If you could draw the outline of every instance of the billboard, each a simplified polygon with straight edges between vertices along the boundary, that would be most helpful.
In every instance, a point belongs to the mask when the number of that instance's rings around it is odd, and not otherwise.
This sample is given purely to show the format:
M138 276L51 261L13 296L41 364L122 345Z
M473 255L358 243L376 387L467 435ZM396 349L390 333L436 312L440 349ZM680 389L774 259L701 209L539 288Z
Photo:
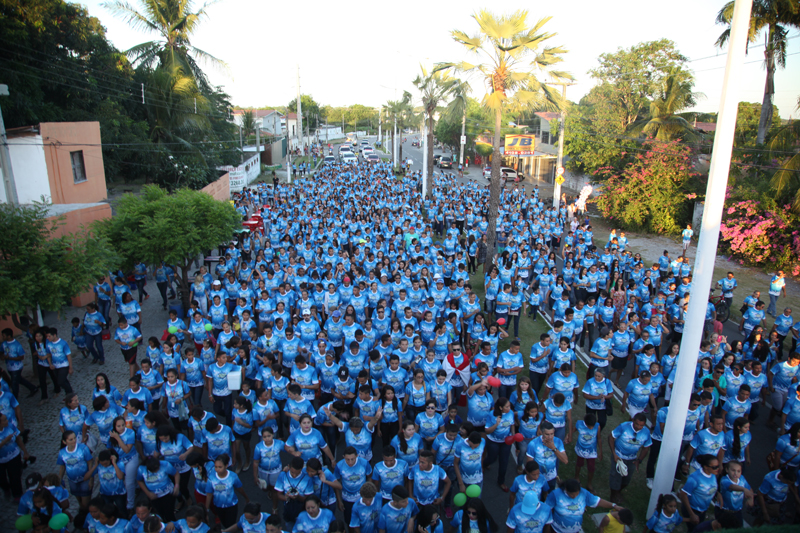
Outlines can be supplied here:
M534 135L505 135L504 152L506 156L511 156L534 155L535 141Z

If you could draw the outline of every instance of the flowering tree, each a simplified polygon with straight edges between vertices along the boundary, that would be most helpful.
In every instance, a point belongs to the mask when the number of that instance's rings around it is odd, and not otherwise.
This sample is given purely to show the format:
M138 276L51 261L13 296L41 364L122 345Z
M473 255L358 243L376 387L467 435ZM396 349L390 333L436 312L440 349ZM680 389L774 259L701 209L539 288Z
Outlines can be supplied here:
M724 244L735 258L741 263L756 266L770 270L782 269L796 276L800 275L800 216L792 212L790 205L779 206L769 199L757 200L730 201L724 213L724 218L721 228L721 237Z
M622 228L659 233L676 234L691 220L693 202L698 192L705 189L705 180L692 170L691 149L676 142L667 143L650 140L644 143L642 152L635 157L634 161L626 165L621 171L610 167L599 168L594 174L602 183L602 194L595 202L605 218L609 219Z

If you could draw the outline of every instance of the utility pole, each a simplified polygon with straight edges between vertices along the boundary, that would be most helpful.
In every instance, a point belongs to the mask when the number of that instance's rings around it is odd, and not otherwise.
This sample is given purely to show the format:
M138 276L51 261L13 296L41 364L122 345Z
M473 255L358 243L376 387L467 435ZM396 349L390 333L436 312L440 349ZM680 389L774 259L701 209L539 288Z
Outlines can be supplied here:
M379 113L378 134L378 142L382 144L382 127L381 129L382 123L381 125L382 117L382 108L383 107L379 108Z
M692 354L697 354L702 340L708 293L712 283L726 189L737 117L739 97L736 90L742 81L741 73L744 62L753 0L735 0L721 99L707 186L706 199L698 245L692 282L692 293L685 319L685 328L679 352L684 355L678 358L674 385L666 421L652 490L649 503L647 517L653 514L659 494L672 492L674 476L680 453L685 422L696 369L696 359Z
M566 100L566 86L574 85L573 83L559 82L547 82L548 85L560 85L562 88L562 108L560 112L559 123L559 134L557 162L557 168L559 169L563 168L563 153L565 118L564 103ZM553 203L553 207L558 208L560 203L561 189L561 183L558 182L560 176L563 181L563 176L559 175L555 179L554 184Z
M303 141L302 118L301 91L300 87L299 64L297 68L297 129L299 137L299 142L301 153L301 157L303 150Z
M423 149L423 158L422 185L421 189L423 200L427 194L428 166L428 154L427 123L427 119L423 117L423 124L422 131L423 141L422 145Z
M241 161L242 163L244 159L243 144L243 127L239 125L240 148L241 156Z
M465 103L462 119L461 137L459 141L460 143L459 165L463 168L464 158L464 151L466 142L465 141L465 132L466 110L466 105Z
M397 136L398 135L397 128L397 120L395 115L394 122L394 129L393 144L392 149L393 147L393 153L394 167L397 168L398 166L398 146L399 144Z
M6 201L10 204L18 206L19 202L7 140L7 137L1 110L0 111L0 166L3 172ZM0 96L9 96L8 86L4 84L0 84Z

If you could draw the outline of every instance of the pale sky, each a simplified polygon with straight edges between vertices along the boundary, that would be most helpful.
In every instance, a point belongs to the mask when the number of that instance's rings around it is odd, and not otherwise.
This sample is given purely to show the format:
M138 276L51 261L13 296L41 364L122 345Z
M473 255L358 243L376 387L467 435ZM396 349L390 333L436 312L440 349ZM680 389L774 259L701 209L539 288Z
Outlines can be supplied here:
M449 34L455 28L472 35L478 27L470 15L477 10L495 4L505 13L518 9L529 9L529 20L552 16L545 29L558 34L548 42L569 49L560 68L573 74L578 84L568 88L567 97L576 102L594 86L587 71L597 65L598 54L665 37L674 41L681 53L693 60L689 65L695 71L695 90L707 95L695 109L704 112L717 112L725 63L724 50L715 49L714 42L724 28L714 22L724 0L675 0L668 5L629 0L544 2L540 0L492 2L470 0L330 1L311 0L283 2L259 0L223 0L208 9L210 17L202 23L192 43L228 64L227 73L206 68L214 84L222 85L236 106L287 105L297 94L297 65L300 69L302 91L323 105L342 106L357 103L376 107L408 90L418 98L412 83L422 64L429 69L434 63L468 59ZM783 118L800 116L796 109L800 86L800 31L791 31L786 68L776 73L774 100ZM98 17L107 29L107 36L121 51L156 37L132 29L102 6L102 0L84 0L91 15ZM761 102L764 88L763 45L749 50L738 96L740 101ZM480 98L485 88L473 82L473 96Z

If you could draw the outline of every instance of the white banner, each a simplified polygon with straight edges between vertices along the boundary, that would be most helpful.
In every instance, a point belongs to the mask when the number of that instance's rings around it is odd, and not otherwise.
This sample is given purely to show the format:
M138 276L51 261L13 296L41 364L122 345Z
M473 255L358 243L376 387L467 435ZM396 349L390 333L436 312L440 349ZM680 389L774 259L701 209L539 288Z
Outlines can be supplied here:
M254 155L238 166L226 166L218 167L219 170L228 171L230 178L230 192L236 192L240 191L255 180L260 175L260 153L255 153Z

